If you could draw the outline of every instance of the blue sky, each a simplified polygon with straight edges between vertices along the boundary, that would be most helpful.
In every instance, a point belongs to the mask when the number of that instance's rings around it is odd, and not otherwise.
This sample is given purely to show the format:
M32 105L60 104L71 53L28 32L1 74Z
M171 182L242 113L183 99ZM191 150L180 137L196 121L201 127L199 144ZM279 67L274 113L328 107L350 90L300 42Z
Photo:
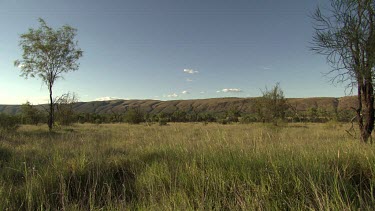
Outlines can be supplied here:
M19 77L20 71L13 65L13 61L21 57L21 50L18 45L20 34L25 33L29 27L38 27L37 17L41 17L51 26L55 28L67 24L77 28L79 45L84 51L79 70L65 75L65 79L58 81L55 87L56 96L69 91L77 93L81 101L91 101L99 98L150 99L168 100L225 97L253 97L261 95L261 90L266 86L270 87L279 81L287 97L344 96L346 91L342 85L332 85L323 74L330 70L323 57L312 53L309 48L313 32L312 21L309 16L318 5L323 5L326 1L308 0L169 0L0 0L0 90L0 104L19 104L28 100L35 104L45 102L48 96L47 89L38 78L26 79Z

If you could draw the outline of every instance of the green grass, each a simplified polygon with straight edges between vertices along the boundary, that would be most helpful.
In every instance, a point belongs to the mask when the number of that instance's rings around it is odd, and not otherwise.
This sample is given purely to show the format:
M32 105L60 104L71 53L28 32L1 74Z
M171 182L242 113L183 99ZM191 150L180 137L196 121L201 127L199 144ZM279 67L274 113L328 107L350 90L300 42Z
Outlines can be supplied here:
M115 124L111 125L95 125L85 124L59 130L49 135L46 126L22 126L17 133L0 134L0 210L53 210L57 209L74 210L122 210L126 209L155 210L274 210L278 209L287 210L375 210L375 147L371 145L361 144L346 134L344 129L348 127L332 124L291 124L280 127L259 124L239 125L235 124L231 125L180 123L167 126Z

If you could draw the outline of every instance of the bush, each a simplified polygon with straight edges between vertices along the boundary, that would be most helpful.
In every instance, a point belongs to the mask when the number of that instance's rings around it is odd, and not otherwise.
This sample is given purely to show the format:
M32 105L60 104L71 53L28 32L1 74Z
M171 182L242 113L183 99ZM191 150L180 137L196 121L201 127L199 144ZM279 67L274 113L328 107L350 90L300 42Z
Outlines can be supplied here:
M36 107L29 102L27 101L26 103L21 105L21 109L22 121L20 121L24 124L31 124L38 125L38 123L42 122L44 117L43 113L39 111Z
M158 120L160 126L164 126L167 125L168 122L166 118L159 118L159 122Z
M226 118L227 121L231 123L234 122L239 122L239 118L234 116L230 116Z
M263 91L262 92L263 96L256 99L254 103L253 108L257 117L258 120L264 122L272 122L276 125L279 118L280 119L284 120L285 119L285 115L288 109L288 105L284 96L284 94L278 82L273 88L269 90L267 88Z
M126 112L124 117L125 121L126 122L130 124L141 124L139 123L144 122L144 116L140 110L138 109L131 109Z
M78 98L75 93L71 93L69 92L65 94L64 94L56 99L55 106L56 106L55 113L55 121L59 122L62 126L63 125L67 126L70 125L77 120L76 119L77 115L75 113L73 108L74 104L78 102Z
M257 122L257 121L256 117L249 115L247 115L245 116L240 119L240 123L245 124L256 122Z
M229 123L231 123L226 119L218 119L217 122L221 124L225 125Z
M215 116L213 114L209 113L199 113L197 116L197 121L200 122L215 122L216 120Z
M15 116L13 116L1 113L0 116L0 130L3 130L8 132L11 131L16 131L19 127L19 119Z
M98 118L94 120L94 123L97 124L101 124L102 122L103 121L99 118Z

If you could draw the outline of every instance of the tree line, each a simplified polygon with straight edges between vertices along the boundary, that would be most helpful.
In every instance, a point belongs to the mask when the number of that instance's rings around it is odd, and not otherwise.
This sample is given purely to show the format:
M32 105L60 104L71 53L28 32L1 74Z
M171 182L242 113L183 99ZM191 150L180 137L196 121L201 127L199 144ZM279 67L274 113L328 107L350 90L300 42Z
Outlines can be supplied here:
M153 114L144 112L138 107L130 108L125 111L112 111L106 114L88 113L78 113L74 111L73 106L77 101L77 96L73 93L68 93L59 97L54 100L54 126L67 126L76 123L91 123L95 124L110 123L128 123L132 124L147 123L158 123L165 126L168 122L199 122L210 123L214 122L222 124L241 123L252 123L256 122L271 123L275 125L286 122L314 122L321 123L331 121L350 122L355 114L352 110L336 110L338 109L329 110L315 106L311 107L304 111L299 111L291 105L287 103L280 85L276 84L273 88L262 90L263 95L255 100L250 113L244 113L237 109L233 108L221 113L207 112L188 112L179 110L169 113L163 113ZM12 130L17 129L19 124L31 124L36 125L49 122L49 114L48 109L43 110L41 106L35 106L27 102L21 106L21 111L19 114L12 116L4 114L0 114L0 127L7 130Z

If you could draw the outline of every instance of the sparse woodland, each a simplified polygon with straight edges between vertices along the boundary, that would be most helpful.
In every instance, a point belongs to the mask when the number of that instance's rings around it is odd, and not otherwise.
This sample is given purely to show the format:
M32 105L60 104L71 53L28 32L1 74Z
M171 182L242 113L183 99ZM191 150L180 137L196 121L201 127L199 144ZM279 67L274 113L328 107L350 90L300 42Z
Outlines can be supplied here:
M313 17L317 23L313 40L313 50L326 56L332 67L333 80L345 83L357 91L355 105L339 106L338 99L329 107L312 103L301 106L302 99L286 99L280 84L264 89L260 97L252 99L250 106L245 109L233 106L219 112L212 109L197 112L190 105L188 109L176 109L179 102L172 106L174 111L163 109L153 113L141 106L123 106L123 110L109 109L104 112L81 112L78 108L83 105L75 92L55 97L53 90L55 82L65 74L79 69L78 60L84 55L75 38L77 30L67 25L57 29L51 28L43 19L39 19L40 27L21 35L20 47L23 51L22 59L15 62L24 77L38 77L47 86L49 93L49 105L33 105L27 102L19 107L9 107L7 112L0 112L0 210L325 210L375 210L375 147L372 143L374 122L374 102L373 83L375 63L375 2L368 0L331 0L331 16L325 16L324 10L317 10Z

